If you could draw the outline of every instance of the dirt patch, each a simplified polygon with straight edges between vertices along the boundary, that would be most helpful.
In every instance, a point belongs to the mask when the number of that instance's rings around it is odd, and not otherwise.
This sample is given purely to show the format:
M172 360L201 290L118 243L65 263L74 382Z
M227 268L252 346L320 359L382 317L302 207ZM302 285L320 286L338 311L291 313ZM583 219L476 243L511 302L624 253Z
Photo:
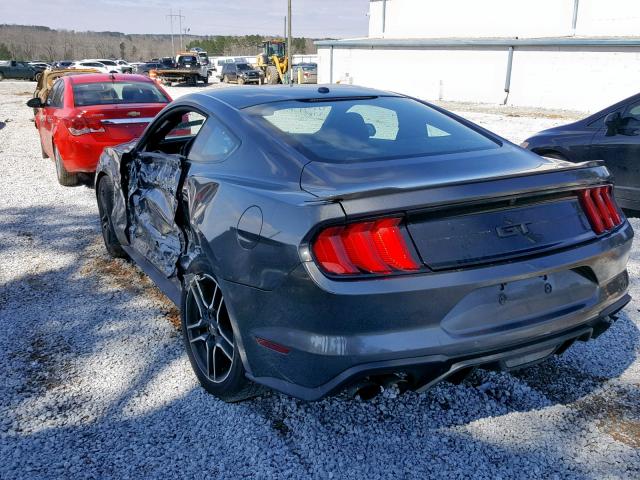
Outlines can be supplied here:
M636 411L637 405L640 400L640 394L636 389L632 390L620 388L608 393L597 394L580 400L568 406L576 410L581 416L598 419L597 423L598 429L609 435L617 441L625 444L634 448L640 448L640 412Z
M89 248L92 252L88 255L88 259L79 272L83 276L95 275L100 283L116 289L126 291L134 295L144 295L156 302L173 327L177 329L181 328L179 309L158 289L148 276L132 264L122 259L111 258L98 252L104 248L101 242L96 242Z

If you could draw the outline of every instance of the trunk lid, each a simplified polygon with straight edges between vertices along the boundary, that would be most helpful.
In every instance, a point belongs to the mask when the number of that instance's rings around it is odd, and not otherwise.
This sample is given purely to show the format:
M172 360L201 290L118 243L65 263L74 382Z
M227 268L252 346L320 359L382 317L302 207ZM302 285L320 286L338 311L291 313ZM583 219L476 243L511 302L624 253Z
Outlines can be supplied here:
M348 220L388 214L403 214L406 219L406 227L423 262L434 271L506 260L562 248L593 239L595 235L575 193L591 185L607 182L609 172L598 162L575 164L541 157L506 144L502 149L415 159L349 163L326 163L312 162L305 166L301 179L302 188L327 201L340 201Z
M98 138L111 139L115 143L124 142L140 136L146 127L165 106L165 104L146 104L125 104L90 106L80 107L76 108L81 115L92 122L99 123L105 131L101 133L93 133Z

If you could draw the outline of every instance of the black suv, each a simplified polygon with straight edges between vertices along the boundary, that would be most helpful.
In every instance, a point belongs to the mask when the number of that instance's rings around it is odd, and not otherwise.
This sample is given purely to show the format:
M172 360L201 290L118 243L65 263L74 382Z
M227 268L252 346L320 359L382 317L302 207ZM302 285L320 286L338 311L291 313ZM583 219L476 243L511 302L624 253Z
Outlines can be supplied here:
M254 68L246 63L225 63L218 77L225 83L236 82L240 85L247 83L255 83L259 85L262 85L264 79L264 75L262 71Z

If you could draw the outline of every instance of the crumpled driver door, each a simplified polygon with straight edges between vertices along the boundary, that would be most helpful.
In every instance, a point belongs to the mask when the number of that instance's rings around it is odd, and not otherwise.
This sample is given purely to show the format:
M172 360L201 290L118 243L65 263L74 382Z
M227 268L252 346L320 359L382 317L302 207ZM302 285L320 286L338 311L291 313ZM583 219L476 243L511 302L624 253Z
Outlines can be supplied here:
M180 187L184 159L181 155L152 152L139 152L128 165L129 173L128 195L129 209L129 237L132 247L142 255L167 277L173 276L176 272L177 263L185 244L184 234L176 222L176 214L178 207L178 191Z

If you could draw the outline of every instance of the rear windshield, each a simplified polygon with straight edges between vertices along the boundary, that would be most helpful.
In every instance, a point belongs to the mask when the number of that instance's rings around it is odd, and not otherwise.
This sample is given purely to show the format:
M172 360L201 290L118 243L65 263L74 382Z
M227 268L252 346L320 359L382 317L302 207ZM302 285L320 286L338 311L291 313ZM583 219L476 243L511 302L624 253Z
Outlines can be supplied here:
M170 100L152 83L134 82L99 82L93 83L73 84L73 90L74 102L75 106L103 105L112 104L155 103L166 103Z
M325 161L338 162L374 159L389 159L453 153L499 148L497 142L448 116L415 100L399 97L375 97L369 98L314 102L304 101L284 101L250 107L244 110L287 142L309 157Z

